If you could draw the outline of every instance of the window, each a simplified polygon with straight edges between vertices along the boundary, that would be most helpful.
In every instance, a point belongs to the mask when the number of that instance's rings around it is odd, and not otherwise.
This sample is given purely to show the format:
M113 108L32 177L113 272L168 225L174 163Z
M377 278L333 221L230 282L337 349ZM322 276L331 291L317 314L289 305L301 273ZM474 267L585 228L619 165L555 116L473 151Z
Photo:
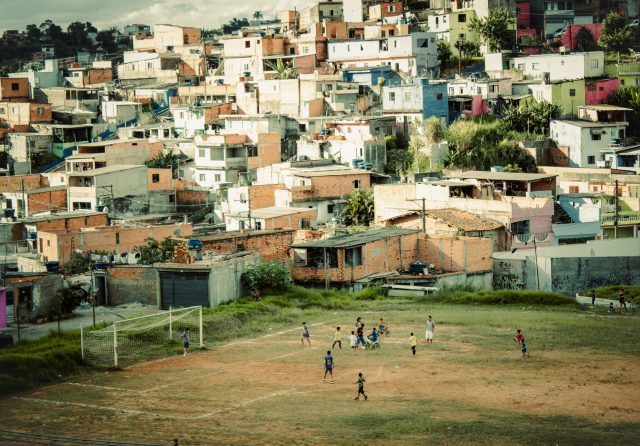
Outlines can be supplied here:
M345 249L345 261L347 265L352 267L354 266L358 266L362 265L362 247L357 247L353 248Z
M199 177L199 181L203 182L206 181L206 175L204 174L200 174Z
M517 67L517 68L519 71L523 71L525 67L525 65L523 62L522 64L518 64Z
M149 70L153 68L153 63L151 62L147 62L147 69L149 69Z
M44 107L37 107L36 110L36 114L40 115L44 115Z
M530 220L525 220L523 221L515 222L511 224L511 231L513 234L520 235L526 237L525 240L520 239L525 242L527 238L528 239L530 232Z
M521 14L521 8L518 8L517 6L516 10L516 14Z
M308 54L309 52L309 47L307 46L303 46L302 49L302 53L304 54Z
M254 229L259 230L263 229L262 228L262 222L258 221L255 221L254 224Z
M206 156L206 150L204 149L199 149L199 157L201 158L205 158Z
M245 48L250 48L251 46L251 42L247 40L246 42L245 40Z
M587 159L587 163L590 164L595 164L595 156L588 156Z
M305 124L299 124L299 131L304 132L308 131L307 130L307 125Z
M490 86L490 92L495 93L499 92L498 91L498 85L494 85L496 84Z
M158 174L152 174L152 183L159 183L160 181L160 175Z
M51 241L49 240L47 240L47 246L50 247L51 245Z
M440 101L443 100L443 93L437 93L436 96L436 100Z
M87 202L74 202L73 205L73 210L90 210L91 208L91 203Z
M300 221L300 229L310 229L311 227L311 220L310 220L307 218L301 218Z
M120 238L119 233L116 233L115 236L115 243L118 244L120 243Z
M5 114L6 112L4 107L0 107L0 114Z
M169 203L173 204L174 202L175 204L175 195L171 194L170 196L169 194Z
M428 48L428 39L418 39L417 42L417 46L420 48Z
M334 213L335 208L335 204L330 204L328 205L327 206L327 213L333 215Z
M576 96L576 90L574 89L570 89L569 91L569 95L573 97Z
M539 68L539 63L533 63L532 66L532 70L538 70Z
M295 48L291 47L289 49L289 54L291 55L295 55Z
M467 22L466 21L466 14L459 14L458 17L458 22L461 23Z
M591 68L598 68L599 66L599 61L596 59L594 59L590 61L590 64Z
M359 189L361 185L361 180L353 180L352 185L353 185L353 189Z
M389 101L395 101L395 96L396 98L395 92L389 92Z
M214 181L217 182L221 182L221 174L215 174L214 177Z
M592 133L591 138L593 141L597 141L601 140L601 135L599 134L593 134Z
M11 90L14 91L19 91L20 87L19 89L19 83L11 83Z
M39 252L42 253L43 253L43 240L41 237L39 240Z
M388 8L388 12L395 12L396 10L396 6L394 5L389 5Z

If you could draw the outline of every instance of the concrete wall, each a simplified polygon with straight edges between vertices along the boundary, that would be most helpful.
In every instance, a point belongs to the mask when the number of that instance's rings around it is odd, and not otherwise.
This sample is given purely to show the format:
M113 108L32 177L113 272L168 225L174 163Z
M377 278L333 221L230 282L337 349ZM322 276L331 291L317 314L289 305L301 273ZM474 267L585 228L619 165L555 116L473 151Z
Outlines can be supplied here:
M446 274L447 275L438 276L434 285L432 285L438 288L460 286L463 285L469 285L480 290L489 290L493 289L493 275L491 271L483 271L485 272L469 273L461 272Z
M557 292L572 296L592 287L597 287L622 284L627 285L640 285L640 256L632 257L582 257L547 259L540 259L540 286L542 290Z
M214 307L226 302L234 300L242 296L247 294L248 290L245 290L242 284L241 279L242 274L247 267L261 262L260 256L257 254L249 256L244 256L217 263L212 266L209 278L209 293L210 307Z
M108 268L107 283L107 306L115 306L127 303L139 302L148 305L155 306L159 306L159 282L157 269L146 267L115 267Z
M526 263L525 259L493 259L493 287L497 290L522 290L527 289L526 282L527 276Z

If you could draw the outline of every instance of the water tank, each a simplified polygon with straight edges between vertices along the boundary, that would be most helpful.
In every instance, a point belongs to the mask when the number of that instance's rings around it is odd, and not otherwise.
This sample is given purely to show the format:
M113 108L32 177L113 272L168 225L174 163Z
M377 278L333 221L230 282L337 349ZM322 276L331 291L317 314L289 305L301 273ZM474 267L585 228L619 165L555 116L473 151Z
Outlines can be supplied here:
M47 272L56 272L60 270L60 262L56 261L47 261L49 262L45 262L45 265Z
M422 275L426 273L427 271L427 264L419 261L410 264L409 269L410 273L414 275Z

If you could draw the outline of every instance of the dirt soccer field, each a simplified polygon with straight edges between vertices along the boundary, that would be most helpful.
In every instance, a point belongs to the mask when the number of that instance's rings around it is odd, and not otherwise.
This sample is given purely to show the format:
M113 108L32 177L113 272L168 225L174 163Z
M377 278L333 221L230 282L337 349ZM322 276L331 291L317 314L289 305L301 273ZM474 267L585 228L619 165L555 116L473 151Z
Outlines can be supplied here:
M206 351L147 363L121 371L100 373L81 381L60 384L0 400L0 425L3 429L80 438L169 445L176 436L180 445L242 445L467 444L495 445L542 444L638 444L640 432L640 363L636 348L616 348L618 340L586 346L581 340L615 329L616 320L561 311L555 312L438 307L429 310L437 324L434 344L424 344L424 312L409 311L385 312L384 317L391 324L392 335L383 339L381 350L350 352L348 337L358 314L370 328L380 318L377 312L316 312L310 314L311 346L301 346L299 326L276 327L268 334L213 347ZM322 383L323 358L331 344L336 325L342 325L342 350L335 350L335 384ZM512 340L515 327L523 327L531 357L522 360ZM627 319L619 341L625 345L638 342L638 322ZM357 372L364 372L369 401L355 401ZM419 337L417 356L412 358L408 340L411 330Z

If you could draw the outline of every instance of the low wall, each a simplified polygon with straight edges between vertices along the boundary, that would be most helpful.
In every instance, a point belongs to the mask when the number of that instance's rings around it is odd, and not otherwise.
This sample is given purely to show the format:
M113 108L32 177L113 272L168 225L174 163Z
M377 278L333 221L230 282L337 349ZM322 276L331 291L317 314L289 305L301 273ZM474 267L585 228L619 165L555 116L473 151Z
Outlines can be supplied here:
M107 301L109 306L117 306L122 304L139 302L146 305L154 306L158 306L158 302L159 294L158 290L159 282L157 269L149 267L134 267L124 266L108 268L107 283Z

